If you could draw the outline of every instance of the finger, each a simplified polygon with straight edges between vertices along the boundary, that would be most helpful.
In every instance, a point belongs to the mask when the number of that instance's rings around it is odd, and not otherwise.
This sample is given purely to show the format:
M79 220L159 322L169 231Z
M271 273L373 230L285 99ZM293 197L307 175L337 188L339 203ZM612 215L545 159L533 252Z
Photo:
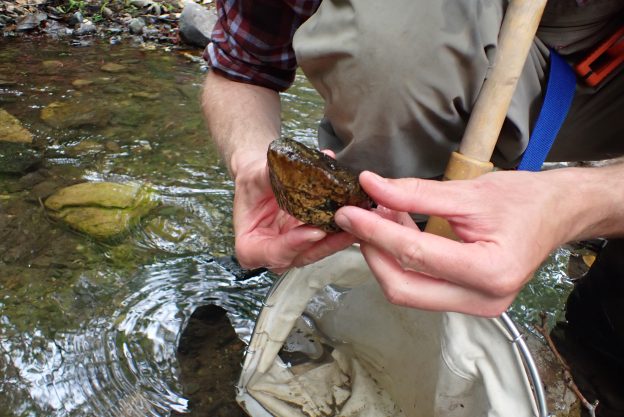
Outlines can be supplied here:
M474 200L474 194L468 181L441 181L412 178L390 179L381 177L369 171L364 171L359 175L359 180L363 188L376 203L398 211L441 216L455 215L462 213L464 207L470 207L468 201Z
M310 248L325 237L327 233L317 228L306 226L303 226L294 228L283 233L276 234L274 228L267 228L259 227L255 229L250 233L246 233L236 236L236 249L241 265L246 268L267 267L270 269L283 268L289 268L293 260L300 254Z
M383 206L377 206L373 211L377 214L386 219L390 220L403 226L408 227L414 229L418 229L418 225L417 225L409 214L410 213L396 211Z
M235 199L234 216L234 226L237 238L241 235L254 233L255 229L260 228L267 231L266 236L270 235L269 229L274 229L274 234L278 229L281 233L304 224L285 211L281 209L272 193L264 198L251 202L254 204L246 204L241 199L241 203L237 205Z
M513 300L514 296L494 297L479 292L444 280L436 279L420 273L403 270L392 256L368 244L361 244L361 250L367 262L378 281L387 299L394 304L431 311L450 311L487 317L494 317L498 316L507 309Z
M354 244L358 240L353 236L344 232L337 233L329 234L319 242L313 245L307 250L295 257L292 261L290 267L274 268L269 268L274 272L280 274L285 272L292 267L300 267L311 264L342 250Z
M312 240L303 241L299 244L294 243L295 239L301 238L301 235L293 238L294 233L290 233L290 244L286 243L291 250L279 250L281 243L276 241L265 240L264 245L258 245L255 247L266 247L267 251L261 251L255 255L259 261L255 262L264 266L277 273L281 273L291 268L304 266L315 262L350 246L357 240L348 233L340 232L327 235L318 241ZM280 256L273 256L278 253ZM313 239L317 239L316 234Z
M333 159L337 158L335 152L329 149L322 149L321 152L329 156Z
M343 232L328 234L325 238L315 244L295 257L292 262L292 267L301 267L318 261L332 254L345 249L355 243L357 240L353 235Z
M434 277L439 277L460 285L497 294L509 293L516 290L515 286L520 285L518 280L508 279L508 271L500 271L496 269L499 264L492 259L493 247L497 244L490 242L463 243L403 226L380 216L375 213L355 207L342 207L336 214L335 221L342 229L358 237L361 241L382 249L394 257L403 269L421 272Z

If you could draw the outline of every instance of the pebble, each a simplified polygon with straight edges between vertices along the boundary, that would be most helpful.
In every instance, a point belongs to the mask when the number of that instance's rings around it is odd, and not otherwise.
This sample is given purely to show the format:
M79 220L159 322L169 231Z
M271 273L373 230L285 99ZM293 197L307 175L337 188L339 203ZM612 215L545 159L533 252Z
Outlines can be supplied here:
M114 12L109 8L107 7L103 7L101 11L103 17L107 18L105 19L110 19L114 16Z
M126 71L127 67L123 65L115 63L106 63L100 67L101 70L105 72L116 73Z
M146 25L145 21L141 18L134 18L129 22L128 26L131 33L136 35L141 34Z
M78 79L77 79L72 82L72 85L77 88L82 88L90 85L94 83L93 82L92 80Z
M59 68L63 67L64 64L61 61L57 60L48 60L42 62L42 66L45 68Z
M83 16L80 11L77 11L71 16L67 23L68 25L73 27L74 26L80 25L83 21Z
M97 30L96 26L91 22L89 21L84 21L73 33L74 36L82 36L95 33Z

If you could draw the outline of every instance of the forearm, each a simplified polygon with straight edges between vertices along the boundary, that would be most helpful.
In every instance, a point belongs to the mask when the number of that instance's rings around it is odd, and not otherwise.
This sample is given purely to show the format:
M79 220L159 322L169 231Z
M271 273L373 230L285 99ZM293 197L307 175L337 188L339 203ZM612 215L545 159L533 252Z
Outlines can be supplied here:
M209 72L205 80L202 95L202 107L210 134L231 174L236 177L239 167L243 166L251 161L265 156L268 144L280 134L280 101L278 92L267 88L231 81L214 72Z
M569 206L573 209L573 215L568 223L570 238L576 240L598 237L609 237L624 236L624 163L620 163L599 168L578 168L564 169L559 173L553 172L553 175L561 175L563 183L567 184L566 188L569 194L566 198L569 202Z

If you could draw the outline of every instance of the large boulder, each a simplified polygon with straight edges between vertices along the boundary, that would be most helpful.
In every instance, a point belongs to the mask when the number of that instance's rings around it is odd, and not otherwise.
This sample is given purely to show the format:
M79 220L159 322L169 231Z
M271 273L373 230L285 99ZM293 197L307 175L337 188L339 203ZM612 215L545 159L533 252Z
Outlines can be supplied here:
M158 204L147 186L135 183L124 184L107 182L98 183L81 183L64 188L51 195L45 202L45 206L53 219L62 221L72 228L95 238L106 240L116 237L126 232Z
M208 9L192 1L186 1L179 20L179 32L182 39L185 43L203 48L205 48L210 41L213 28L217 21L217 15L215 9Z

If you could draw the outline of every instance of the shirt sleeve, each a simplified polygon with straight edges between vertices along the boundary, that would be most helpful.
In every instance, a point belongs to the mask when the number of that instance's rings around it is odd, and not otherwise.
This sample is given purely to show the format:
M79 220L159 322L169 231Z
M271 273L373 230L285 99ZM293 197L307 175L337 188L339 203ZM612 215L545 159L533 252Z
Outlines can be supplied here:
M229 79L265 87L278 91L285 91L293 82L297 65L292 43L293 36L298 27L314 13L318 7L320 0L217 0L218 20L214 28L211 41L204 52L204 57L215 71Z

